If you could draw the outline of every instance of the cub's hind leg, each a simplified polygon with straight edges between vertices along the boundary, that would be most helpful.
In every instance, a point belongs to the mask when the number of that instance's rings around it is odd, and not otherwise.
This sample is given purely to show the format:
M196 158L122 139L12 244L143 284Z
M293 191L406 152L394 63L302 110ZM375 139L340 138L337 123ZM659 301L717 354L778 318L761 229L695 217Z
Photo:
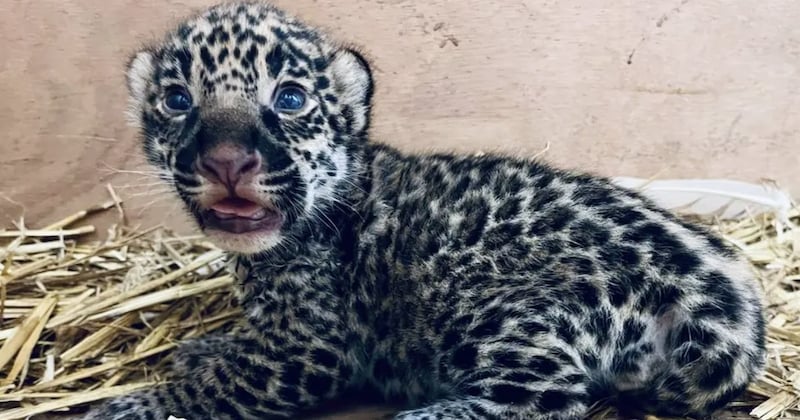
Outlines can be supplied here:
M653 323L658 329L656 336L661 337L661 341L653 341L660 354L646 363L639 363L633 375L620 371L628 363L613 364L611 371L615 378L620 410L666 416L706 418L722 408L745 391L747 387L762 372L765 361L764 341L765 337L764 319L761 313L759 304L753 296L739 296L722 290L718 295L726 295L724 301L713 301L714 293L710 293L695 304L687 303L688 309L663 316L662 322ZM719 278L717 283L710 283L708 287L720 290L726 287L725 279ZM618 358L626 355L635 353L619 352ZM631 377L638 377L639 381L631 381Z
M764 325L759 314L756 319L748 321L752 327L751 331L733 332L739 329L728 323L693 319L678 323L668 337L670 348L666 368L655 376L648 393L655 400L650 402L656 414L678 416L707 417L723 407L746 390L747 386L760 374L764 364L763 331ZM744 318L757 315L741 314Z
M550 350L535 348L529 344L511 347L508 341L501 344L489 342L485 343L463 343L441 357L440 374L451 376L452 394L450 398L433 402L424 407L399 413L395 418L404 420L485 419L575 420L584 418L587 414L591 403L588 391L588 379L567 354L559 349Z

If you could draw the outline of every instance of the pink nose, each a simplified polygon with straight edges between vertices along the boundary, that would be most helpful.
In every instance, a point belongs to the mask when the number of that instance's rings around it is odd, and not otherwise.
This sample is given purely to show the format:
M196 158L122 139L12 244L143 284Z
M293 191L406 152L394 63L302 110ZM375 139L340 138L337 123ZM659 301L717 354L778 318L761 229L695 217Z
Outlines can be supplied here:
M249 152L241 147L225 144L215 148L201 157L198 162L198 173L213 182L224 184L229 188L233 188L243 179L251 178L261 170L262 160L259 151Z

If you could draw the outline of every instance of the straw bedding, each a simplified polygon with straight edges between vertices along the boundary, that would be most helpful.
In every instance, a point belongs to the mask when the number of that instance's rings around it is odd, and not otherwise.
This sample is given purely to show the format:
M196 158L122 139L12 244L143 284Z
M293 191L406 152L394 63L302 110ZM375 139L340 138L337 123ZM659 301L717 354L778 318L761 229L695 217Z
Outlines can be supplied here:
M124 217L119 199L112 193L114 199L42 228L27 228L21 221L15 227L0 231L0 420L21 419L37 414L50 413L149 386L164 379L170 353L181 340L213 332L233 329L239 311L229 290L233 280L224 270L223 253L200 236L178 236L163 226L142 230L127 227L122 221L110 229L101 242L80 239L96 230L85 218L92 213L116 210ZM732 406L759 419L800 418L800 211L794 209L783 223L768 214L733 222L704 221L745 252L760 277L768 300L769 372ZM610 411L599 407L595 419L610 416Z

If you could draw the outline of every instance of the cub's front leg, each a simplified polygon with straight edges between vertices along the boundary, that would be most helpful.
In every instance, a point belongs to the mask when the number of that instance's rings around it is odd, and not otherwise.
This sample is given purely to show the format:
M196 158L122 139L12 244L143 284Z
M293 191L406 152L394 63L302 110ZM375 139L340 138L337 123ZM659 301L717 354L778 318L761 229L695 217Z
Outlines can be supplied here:
M345 356L346 330L340 298L326 290L329 283L310 273L293 272L291 278L279 275L272 277L274 283L263 289L252 283L243 287L244 310L248 317L248 329L235 336L211 336L185 343L175 353L173 381L151 389L111 400L87 415L87 419L119 420L140 419L166 420L169 415L191 419L263 419L292 417L338 395L349 382L354 368ZM294 287L284 286L290 282Z
M148 390L114 399L87 414L86 419L132 420L137 419L166 420L169 415L191 419L258 419L291 417L298 412L315 406L322 401L335 396L345 383L347 372L351 370L343 362L340 352L319 341L306 343L305 351L301 350L299 342L287 347L269 347L253 338L219 336L186 343L176 354L175 372L172 381Z

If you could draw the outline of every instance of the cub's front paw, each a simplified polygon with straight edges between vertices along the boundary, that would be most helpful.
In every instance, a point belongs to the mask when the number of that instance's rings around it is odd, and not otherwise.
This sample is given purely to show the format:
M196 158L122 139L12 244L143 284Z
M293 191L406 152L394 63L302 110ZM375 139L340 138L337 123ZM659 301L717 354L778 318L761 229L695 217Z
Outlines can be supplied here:
M163 407L158 406L157 402L153 401L151 393L142 392L120 397L103 402L95 406L80 419L83 420L167 420L169 415Z

